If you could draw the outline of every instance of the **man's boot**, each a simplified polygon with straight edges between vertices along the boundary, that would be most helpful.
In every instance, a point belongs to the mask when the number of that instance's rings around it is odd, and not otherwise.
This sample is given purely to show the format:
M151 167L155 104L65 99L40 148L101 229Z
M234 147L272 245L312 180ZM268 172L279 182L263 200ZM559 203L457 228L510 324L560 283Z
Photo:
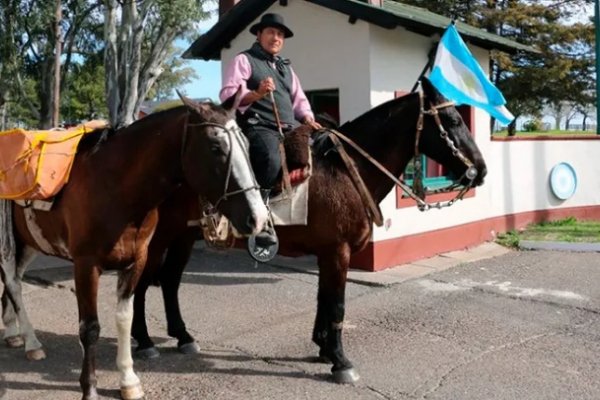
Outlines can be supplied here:
M255 235L255 241L256 245L260 247L265 248L272 246L278 243L275 231L273 227L272 220L269 213L269 218L264 226L262 231ZM261 195L265 204L268 209L268 203L270 191L269 189L261 189Z

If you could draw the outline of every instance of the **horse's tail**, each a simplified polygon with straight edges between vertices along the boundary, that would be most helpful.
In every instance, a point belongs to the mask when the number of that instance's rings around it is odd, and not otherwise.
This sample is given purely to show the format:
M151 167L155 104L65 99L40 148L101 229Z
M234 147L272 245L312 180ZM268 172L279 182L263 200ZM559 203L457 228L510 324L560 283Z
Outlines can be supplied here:
M12 212L12 201L0 199L0 264L4 264L7 262L14 262L16 259L16 247L13 229Z

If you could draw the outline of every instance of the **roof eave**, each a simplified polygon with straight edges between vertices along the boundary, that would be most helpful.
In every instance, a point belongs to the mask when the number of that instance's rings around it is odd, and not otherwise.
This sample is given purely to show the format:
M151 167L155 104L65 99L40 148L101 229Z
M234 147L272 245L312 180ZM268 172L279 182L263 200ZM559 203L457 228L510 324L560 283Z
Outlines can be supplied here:
M272 5L276 0L245 0L238 3L224 15L220 19L212 28L198 39L184 52L182 57L188 59L192 58L208 60L220 60L221 49L229 47L229 45L241 31L240 26L246 27ZM404 16L379 7L353 0L305 0L308 2L334 10L347 15L351 18L363 20L386 29L393 29L400 27L425 36L441 35L451 22L449 18L440 16L439 21L428 20L421 16L410 15ZM536 49L499 36L490 38L491 34L476 28L457 22L457 29L466 41L476 46L489 50L496 50L512 54L522 51L536 53L540 52Z
M245 0L238 3L226 13L220 17L219 21L209 30L198 38L181 56L186 59L219 60L222 47L228 47L231 42L240 32L239 25L247 26L259 16L277 0ZM220 44L225 43L225 45Z

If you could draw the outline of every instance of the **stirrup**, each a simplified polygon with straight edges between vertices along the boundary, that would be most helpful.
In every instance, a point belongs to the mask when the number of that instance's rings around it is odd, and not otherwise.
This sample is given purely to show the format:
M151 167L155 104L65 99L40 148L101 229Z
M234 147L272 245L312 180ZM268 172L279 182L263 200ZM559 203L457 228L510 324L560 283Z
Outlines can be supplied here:
M255 260L262 263L265 263L273 259L277 253L279 249L279 241L275 231L274 226L270 212L269 213L269 218L267 222L268 226L264 229L270 231L275 240L275 244L264 246L266 247L261 246L256 243L256 235L252 235L248 238L247 245L248 251L250 256Z

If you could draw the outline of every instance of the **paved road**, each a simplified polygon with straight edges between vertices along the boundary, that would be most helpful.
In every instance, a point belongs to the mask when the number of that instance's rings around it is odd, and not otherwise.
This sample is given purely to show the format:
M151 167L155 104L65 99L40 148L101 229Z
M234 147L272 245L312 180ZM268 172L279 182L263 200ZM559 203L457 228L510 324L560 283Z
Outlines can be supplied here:
M433 268L383 287L349 283L345 347L362 378L355 386L330 383L328 366L311 362L317 348L309 341L315 309L316 275L267 265L256 266L241 253L226 254L198 249L184 278L181 300L188 326L203 350L199 356L183 356L174 350L175 341L167 337L159 290L153 287L149 295L149 325L163 355L157 360L136 362L148 399L375 399L561 399L600 399L600 254L545 251L510 252L492 258L465 263L449 268ZM27 285L26 298L30 313L49 356L42 362L27 362L22 351L0 347L0 396L1 400L80 399L78 380L81 353L77 335L76 299L71 291L70 270L62 261L44 259L38 264L55 266L33 270L29 274L53 282L52 286ZM99 392L102 398L118 399L115 330L113 319L116 280L114 275L103 276L100 305L102 336L98 350Z

